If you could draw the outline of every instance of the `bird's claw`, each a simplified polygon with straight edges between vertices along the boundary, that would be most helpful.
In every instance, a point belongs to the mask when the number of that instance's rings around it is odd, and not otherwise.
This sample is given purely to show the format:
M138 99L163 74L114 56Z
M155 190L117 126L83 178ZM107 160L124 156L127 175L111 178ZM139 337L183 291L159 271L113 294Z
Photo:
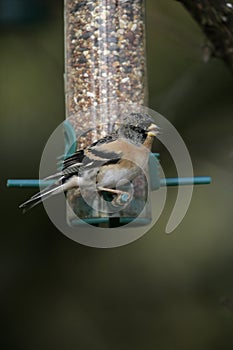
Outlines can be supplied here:
M112 201L113 202L111 202L113 206L124 206L129 203L132 198L132 195L130 193L126 192L120 191Z
M111 202L112 205L117 207L120 206L124 206L130 202L132 198L132 194L129 193L121 190L117 190L105 188L103 187L99 187L98 189L99 191L103 191L108 192L114 195L116 195L115 196Z

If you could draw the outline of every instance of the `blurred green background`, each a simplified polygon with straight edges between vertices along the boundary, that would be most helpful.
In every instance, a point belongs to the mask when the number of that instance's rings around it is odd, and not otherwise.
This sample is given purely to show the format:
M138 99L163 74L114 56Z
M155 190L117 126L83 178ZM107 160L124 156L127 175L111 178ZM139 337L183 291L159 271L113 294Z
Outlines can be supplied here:
M181 134L190 152L193 162L195 175L212 175L212 185L195 187L192 201L188 212L180 226L169 236L163 232L175 201L176 189L170 189L165 210L154 228L139 240L124 247L112 249L95 249L79 245L62 235L50 222L41 205L23 216L17 206L35 192L31 189L6 189L7 178L37 178L41 154L45 144L51 133L64 118L63 61L63 1L26 1L24 24L9 19L9 15L17 2L11 8L10 1L0 1L1 32L0 37L0 115L1 189L0 302L2 324L0 342L1 349L122 349L164 349L168 350L221 349L232 349L233 337L233 224L232 200L233 194L232 174L233 162L232 113L233 109L232 90L232 76L223 63L214 59L204 64L202 48L205 41L200 29L178 2L171 0L147 0L147 48L150 106L168 118ZM161 154L162 162L168 176L174 175L174 167L167 154ZM31 18L29 10L33 3L35 7ZM3 12L3 6L8 3L8 12Z

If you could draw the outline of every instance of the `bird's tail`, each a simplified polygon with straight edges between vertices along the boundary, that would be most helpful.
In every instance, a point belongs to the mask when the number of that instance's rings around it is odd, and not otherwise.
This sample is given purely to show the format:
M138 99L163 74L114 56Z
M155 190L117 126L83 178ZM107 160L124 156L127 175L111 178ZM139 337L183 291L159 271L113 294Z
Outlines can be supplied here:
M57 182L47 187L41 191L37 193L28 200L20 205L19 208L23 210L23 213L27 212L29 210L35 206L40 203L44 200L56 194L63 192L64 188L64 184L58 184Z

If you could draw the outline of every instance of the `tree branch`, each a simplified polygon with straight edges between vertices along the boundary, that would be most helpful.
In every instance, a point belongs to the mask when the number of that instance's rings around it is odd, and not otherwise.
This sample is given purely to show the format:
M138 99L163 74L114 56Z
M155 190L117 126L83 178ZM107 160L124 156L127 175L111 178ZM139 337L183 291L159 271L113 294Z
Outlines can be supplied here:
M223 59L224 61L233 73L233 5L232 0L177 0L187 9L195 20L197 22L208 39L210 45L206 46L206 52L204 58L206 62L210 56L212 56Z

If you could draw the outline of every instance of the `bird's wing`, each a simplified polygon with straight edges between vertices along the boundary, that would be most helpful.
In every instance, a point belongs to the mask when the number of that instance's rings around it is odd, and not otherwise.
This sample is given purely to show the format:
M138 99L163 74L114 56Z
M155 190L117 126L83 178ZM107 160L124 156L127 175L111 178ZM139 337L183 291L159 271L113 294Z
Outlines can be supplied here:
M111 142L113 146L117 139L115 135L109 135L97 141L87 148L76 151L73 155L65 159L63 165L63 169L55 174L47 177L43 180L54 180L54 183L53 183L34 195L27 201L19 206L25 211L30 209L39 203L43 200L55 194L60 193L69 189L70 188L78 186L78 181L76 181L74 175L80 177L86 175L85 171L90 169L97 168L97 169L104 164L114 163L118 162L121 158L121 153L120 149L112 150L111 147Z
M63 165L62 175L70 177L74 174L78 175L81 169L83 173L83 171L97 167L110 162L113 163L117 162L121 157L121 150L116 151L112 151L111 146L116 142L117 138L115 134L111 134L95 142L88 147L77 151L71 156L65 159Z
M92 150L98 148L98 146L111 143L117 139L117 135L114 133L111 134L106 136L94 142L89 146L83 149L78 150L72 155L64 160L63 165L63 169L67 168L68 167L73 164L80 163L82 163L85 156L86 156L85 152L88 150Z
M63 171L71 166L78 164L76 163L82 164L82 163L84 156L84 149L81 149L77 151L72 155L66 158L65 159L63 163Z

